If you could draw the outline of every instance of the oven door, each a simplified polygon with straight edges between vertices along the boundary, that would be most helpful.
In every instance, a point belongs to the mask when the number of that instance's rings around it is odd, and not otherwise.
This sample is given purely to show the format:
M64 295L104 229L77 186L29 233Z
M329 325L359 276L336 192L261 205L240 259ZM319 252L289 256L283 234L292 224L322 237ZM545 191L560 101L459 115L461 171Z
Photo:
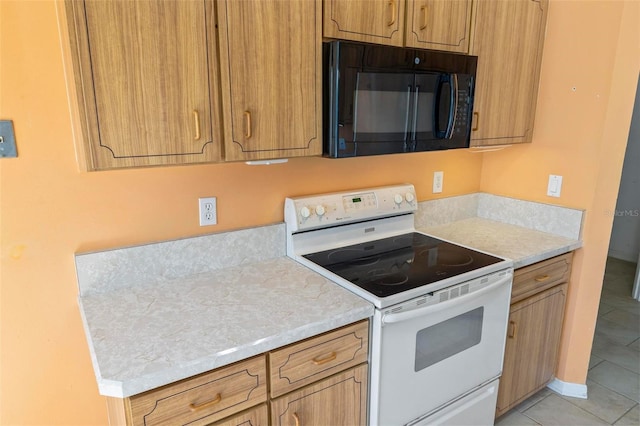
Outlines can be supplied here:
M501 374L512 279L512 272L508 271L453 286L425 297L423 306L419 298L375 312L372 332L371 385L371 425L406 424L424 416L496 378ZM485 419L478 419L479 424L484 424Z

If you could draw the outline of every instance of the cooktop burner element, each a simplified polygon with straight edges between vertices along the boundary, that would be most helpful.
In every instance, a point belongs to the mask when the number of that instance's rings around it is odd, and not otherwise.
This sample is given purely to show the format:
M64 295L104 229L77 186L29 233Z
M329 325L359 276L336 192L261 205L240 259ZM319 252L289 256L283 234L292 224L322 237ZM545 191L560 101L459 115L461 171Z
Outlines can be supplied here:
M343 278L378 297L386 297L493 264L503 261L502 259L416 232L410 233L305 255L303 257Z

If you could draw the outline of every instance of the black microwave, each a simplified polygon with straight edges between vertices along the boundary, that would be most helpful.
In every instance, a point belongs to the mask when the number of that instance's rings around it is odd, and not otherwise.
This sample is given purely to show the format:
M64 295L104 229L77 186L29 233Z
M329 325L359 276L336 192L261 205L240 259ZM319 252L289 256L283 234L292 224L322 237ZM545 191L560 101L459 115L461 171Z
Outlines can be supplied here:
M336 158L438 150L469 147L477 57L452 53L337 41L323 43L324 91L323 96L324 156Z

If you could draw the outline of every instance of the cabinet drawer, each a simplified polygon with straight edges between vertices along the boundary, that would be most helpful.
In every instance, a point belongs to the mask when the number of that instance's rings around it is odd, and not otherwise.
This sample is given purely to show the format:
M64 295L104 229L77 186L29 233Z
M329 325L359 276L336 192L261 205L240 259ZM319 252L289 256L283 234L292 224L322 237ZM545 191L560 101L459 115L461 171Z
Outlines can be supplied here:
M368 320L360 322L271 352L269 357L270 371L271 396L276 397L283 394L351 367L367 361L368 357Z
M511 303L514 303L539 292L569 280L571 271L572 253L568 253L523 268L517 269L514 275L511 299Z
M214 422L266 401L266 364L264 356L260 356L225 367L130 398L129 402L132 424L137 425L172 425L177 424L202 425Z

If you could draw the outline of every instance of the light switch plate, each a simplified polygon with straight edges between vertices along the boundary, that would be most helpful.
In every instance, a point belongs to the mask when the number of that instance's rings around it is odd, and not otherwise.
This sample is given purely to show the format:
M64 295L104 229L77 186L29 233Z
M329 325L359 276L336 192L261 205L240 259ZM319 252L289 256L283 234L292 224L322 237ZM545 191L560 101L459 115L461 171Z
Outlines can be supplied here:
M547 194L549 196L556 197L560 197L562 184L562 176L558 175L549 175Z
M435 172L434 172L432 193L441 193L443 190L443 171L437 171Z
M13 158L17 157L17 151L15 141L15 137L12 120L0 120L0 158Z

